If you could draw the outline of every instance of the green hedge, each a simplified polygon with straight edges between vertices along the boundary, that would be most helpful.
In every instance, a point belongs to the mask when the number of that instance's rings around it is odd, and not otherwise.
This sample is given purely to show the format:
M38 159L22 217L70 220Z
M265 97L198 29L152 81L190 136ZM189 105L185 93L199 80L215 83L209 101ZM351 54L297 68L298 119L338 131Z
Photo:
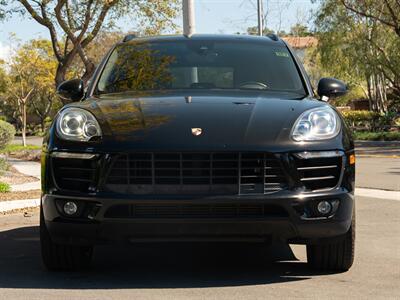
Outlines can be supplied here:
M12 141L13 141L16 131L14 127L14 126L7 122L0 120L0 148L3 148Z
M373 132L358 131L354 132L354 138L357 140L381 141L400 141L400 132Z
M395 124L396 117L396 113L390 112L383 114L377 112L369 111L343 111L342 114L348 124L353 128L360 128L360 127L364 128L368 131L381 131L389 128Z

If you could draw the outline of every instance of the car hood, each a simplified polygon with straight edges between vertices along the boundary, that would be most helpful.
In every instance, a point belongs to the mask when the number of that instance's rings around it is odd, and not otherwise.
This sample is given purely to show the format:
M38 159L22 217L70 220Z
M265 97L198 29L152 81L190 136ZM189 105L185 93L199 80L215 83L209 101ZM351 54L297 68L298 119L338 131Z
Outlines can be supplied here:
M116 148L126 149L126 147L138 149L176 150L193 149L203 150L208 149L218 150L235 149L242 149L244 144L248 150L268 147L273 148L285 144L294 144L290 137L290 133L294 123L301 113L308 109L327 104L322 102L310 99L296 100L259 94L224 93L222 94L202 94L190 95L184 94L143 96L114 94L92 98L75 105L91 111L97 118L102 128L103 134L103 142L111 144ZM192 131L196 132L201 134L195 135Z

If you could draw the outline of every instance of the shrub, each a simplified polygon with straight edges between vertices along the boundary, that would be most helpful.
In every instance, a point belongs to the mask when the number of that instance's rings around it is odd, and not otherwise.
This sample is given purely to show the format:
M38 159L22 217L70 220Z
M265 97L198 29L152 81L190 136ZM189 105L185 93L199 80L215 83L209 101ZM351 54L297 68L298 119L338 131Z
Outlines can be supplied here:
M14 126L7 122L0 120L0 148L3 148L13 140L16 132Z
M2 158L0 158L0 175L3 175L5 171L7 171L9 169L9 165L6 159Z
M381 141L400 141L400 132L367 132L358 131L354 132L354 138L357 140Z
M368 131L380 131L384 130L388 131L395 124L397 113L395 112L380 113L371 111L343 111L342 114L348 124L353 128L362 128Z
M11 188L9 184L2 182L0 182L0 193L6 193L11 191Z
M371 111L343 111L342 114L345 119L350 126L353 127L364 127L370 129L372 129L377 122L378 122L380 115L379 113Z

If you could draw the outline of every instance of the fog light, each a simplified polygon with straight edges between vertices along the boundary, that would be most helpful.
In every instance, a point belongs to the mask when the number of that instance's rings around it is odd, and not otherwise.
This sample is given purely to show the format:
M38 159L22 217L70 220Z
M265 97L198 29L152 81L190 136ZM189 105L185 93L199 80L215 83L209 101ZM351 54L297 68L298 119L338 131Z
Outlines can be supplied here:
M77 213L78 208L75 202L73 202L69 201L64 204L63 209L65 214L71 216Z
M319 213L325 215L329 214L332 210L332 206L330 202L326 201L322 201L318 203L317 208Z

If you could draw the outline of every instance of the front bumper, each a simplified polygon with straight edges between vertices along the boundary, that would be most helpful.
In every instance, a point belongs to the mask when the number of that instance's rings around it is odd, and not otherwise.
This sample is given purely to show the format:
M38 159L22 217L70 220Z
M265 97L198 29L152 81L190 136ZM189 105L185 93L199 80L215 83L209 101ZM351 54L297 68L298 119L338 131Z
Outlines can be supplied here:
M314 178L312 184L302 180L303 176L318 176L322 180L327 177L322 172L331 169L331 159L328 165L323 162L316 165L296 165L292 154L275 154L275 159L281 167L285 178L285 184L279 191L272 193L259 193L257 183L254 189L244 193L240 186L238 194L207 195L192 191L190 195L177 193L163 194L142 194L116 188L108 190L104 188L107 177L107 172L119 156L106 156L98 160L99 165L94 168L96 181L85 192L79 191L71 192L60 187L54 175L54 170L60 171L71 168L67 163L58 168L53 164L50 153L43 153L42 206L45 223L53 240L59 243L78 244L94 244L114 242L203 240L220 241L263 241L276 240L300 243L313 243L345 234L350 227L354 208L354 165L350 165L348 157L355 152L350 151L344 152L340 172L335 175L338 181L334 188L312 191L308 190L319 185L318 180ZM81 209L77 217L67 217L63 211L63 204L68 201L75 201ZM318 203L324 200L329 201L335 209L327 215L318 215L315 210ZM73 177L74 173L69 172L67 177ZM86 166L78 164L77 170ZM309 169L316 174L308 175Z
M283 192L273 195L228 197L224 196L187 199L155 199L135 198L127 199L100 197L82 197L62 195L43 195L42 200L42 206L47 227L53 240L60 243L77 244L99 244L113 242L162 241L200 240L237 241L261 241L276 240L300 243L308 243L319 242L326 238L344 235L350 227L354 206L354 196L342 188L337 190L309 195L294 194ZM106 212L114 205L138 205L146 203L164 207L175 204L183 205L210 204L214 205L233 204L272 205L284 209L274 216L274 211L266 217L243 217L181 218L168 216L160 217L107 217ZM326 217L305 218L304 209L308 206L322 200L337 200L339 204L335 213ZM90 208L85 218L69 218L64 216L57 205L57 201L61 202L73 200Z

